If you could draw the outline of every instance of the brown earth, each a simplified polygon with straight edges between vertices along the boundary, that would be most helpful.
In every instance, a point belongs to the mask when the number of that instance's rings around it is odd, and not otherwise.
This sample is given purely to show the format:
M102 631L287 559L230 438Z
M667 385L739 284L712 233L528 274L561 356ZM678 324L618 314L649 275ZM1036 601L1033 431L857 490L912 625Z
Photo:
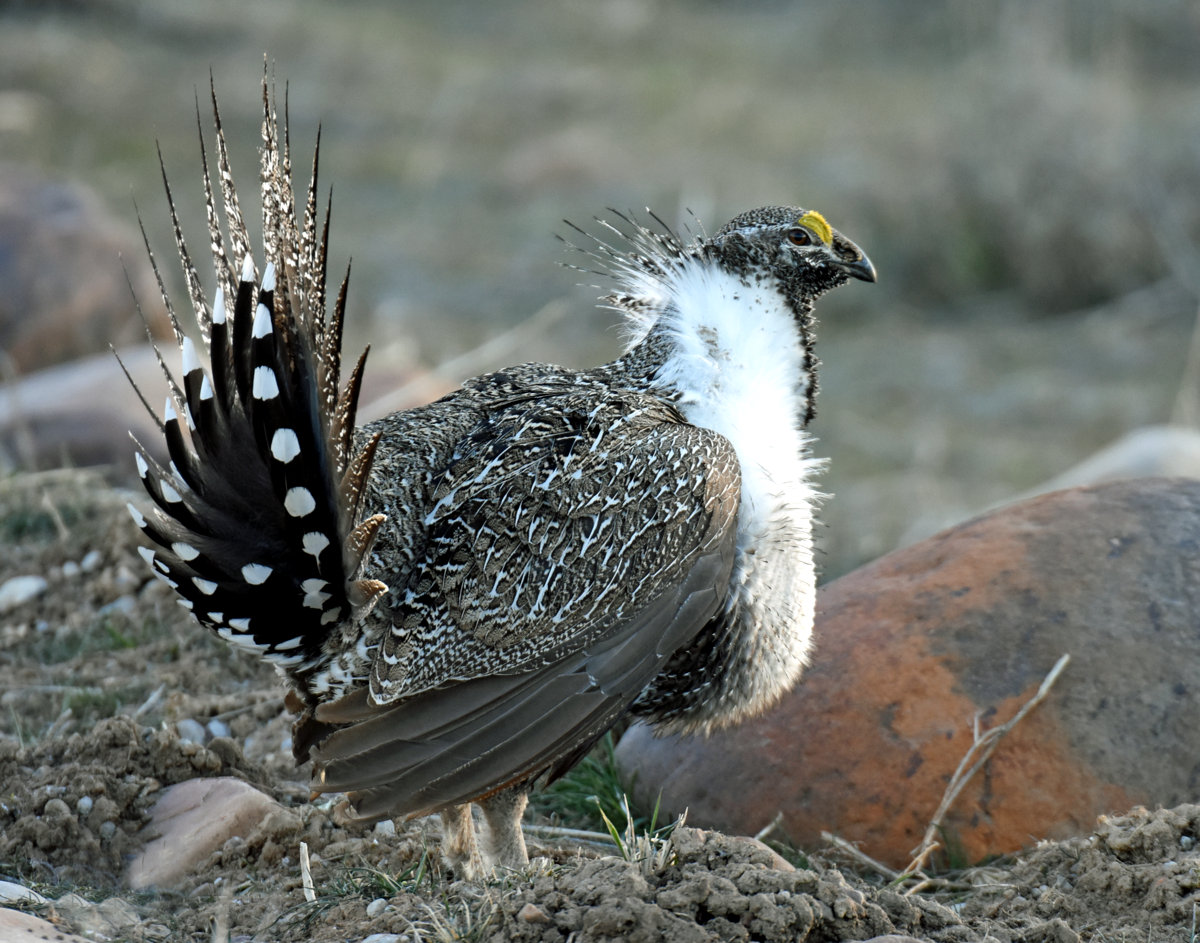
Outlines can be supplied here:
M956 873L913 895L835 860L830 849L805 849L795 868L757 841L680 827L651 861L627 861L601 846L534 836L532 852L542 856L527 874L506 875L483 887L454 881L437 862L437 830L429 820L398 826L397 832L340 824L331 806L307 803L303 772L289 761L289 724L274 675L200 632L142 567L121 496L83 472L55 472L0 481L0 878L20 882L51 899L48 904L16 904L84 937L126 940L345 940L458 939L546 941L585 940L850 940L897 934L932 941L1189 941L1200 893L1200 805L1103 819L1091 835L1042 845L1021 856ZM171 892L132 892L121 883L127 859L145 843L148 812L164 786L198 776L235 776L257 786L290 809L213 852L205 864ZM297 857L301 840L312 850L317 900L305 902ZM22 603L6 595L5 584L19 576L44 576L45 588ZM180 737L193 722L208 727L204 746Z

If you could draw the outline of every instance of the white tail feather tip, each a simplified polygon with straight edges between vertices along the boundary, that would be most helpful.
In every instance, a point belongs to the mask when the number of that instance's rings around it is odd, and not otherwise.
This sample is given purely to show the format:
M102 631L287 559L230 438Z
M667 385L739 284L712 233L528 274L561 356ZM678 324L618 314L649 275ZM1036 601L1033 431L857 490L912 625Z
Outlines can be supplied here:
M316 508L316 502L310 491L306 488L300 486L289 489L285 497L284 506L290 515L297 518L307 516Z
M147 523L143 514L131 502L127 502L126 506L133 520L138 527L144 529Z
M255 399L266 401L274 398L279 395L279 386L274 372L270 366L259 366L254 370L252 385L252 394Z
M252 585L260 585L266 581L273 571L273 568L262 564L247 564L241 568L242 575L246 582ZM233 625L233 619L229 623Z
M257 340L268 335L272 329L271 313L266 306L260 303L257 307L252 329L252 337Z
M289 463L300 454L300 444L295 432L289 428L280 428L275 431L271 440L270 449L272 456L278 461L284 464Z
M185 377L193 371L199 369L201 365L196 352L195 346L190 337L185 337L181 346L182 372Z

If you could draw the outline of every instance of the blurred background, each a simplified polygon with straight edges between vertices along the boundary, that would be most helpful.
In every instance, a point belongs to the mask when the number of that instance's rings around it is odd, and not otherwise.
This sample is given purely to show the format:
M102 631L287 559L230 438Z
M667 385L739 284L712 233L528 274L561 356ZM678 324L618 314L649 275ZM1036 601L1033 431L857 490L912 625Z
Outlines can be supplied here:
M435 396L464 376L523 359L587 366L617 354L621 335L586 277L564 266L563 217L585 225L606 209L655 209L666 221L686 223L693 211L711 232L742 209L775 201L814 207L868 252L881 274L878 285L851 284L820 303L821 400L814 431L829 462L823 543L826 578L983 509L1044 485L1128 434L1167 423L1173 430L1135 436L1120 460L1137 471L1200 468L1193 439L1198 409L1196 307L1200 265L1200 5L1180 0L1036 0L984 3L920 0L705 2L701 0L495 0L491 3L280 0L13 2L0 2L0 330L4 469L108 462L115 481L130 476L125 410L136 407L106 346L137 345L140 332L126 278L149 315L161 308L137 230L138 210L173 291L182 292L154 145L160 146L186 232L198 258L206 248L195 109L212 146L208 83L212 71L246 208L253 206L264 52L281 97L286 83L298 177L320 125L322 180L334 190L331 256L336 270L353 258L349 346L372 343L370 410ZM131 370L147 362L131 349Z

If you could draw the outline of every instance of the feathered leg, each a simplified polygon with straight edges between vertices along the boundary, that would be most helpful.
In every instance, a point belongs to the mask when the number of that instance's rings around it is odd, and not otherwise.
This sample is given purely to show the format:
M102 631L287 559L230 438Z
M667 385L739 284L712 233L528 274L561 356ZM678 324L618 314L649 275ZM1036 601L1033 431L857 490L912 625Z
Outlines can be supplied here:
M472 881L480 880L486 876L487 872L477 844L472 814L471 805L467 803L444 810L440 813L443 826L442 854L446 863L460 879Z
M529 861L521 825L528 798L527 790L523 787L513 787L494 794L478 802L487 826L484 848L484 858L489 869L501 868L513 870L523 868L528 865Z

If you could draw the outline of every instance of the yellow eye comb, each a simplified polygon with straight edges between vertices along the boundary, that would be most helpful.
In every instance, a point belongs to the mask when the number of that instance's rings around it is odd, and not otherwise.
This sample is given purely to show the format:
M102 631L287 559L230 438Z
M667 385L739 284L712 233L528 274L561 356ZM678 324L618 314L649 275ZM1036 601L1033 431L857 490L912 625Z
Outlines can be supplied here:
M803 226L811 230L826 245L830 245L832 241L832 229L823 216L815 211L808 211L796 221L797 225Z

